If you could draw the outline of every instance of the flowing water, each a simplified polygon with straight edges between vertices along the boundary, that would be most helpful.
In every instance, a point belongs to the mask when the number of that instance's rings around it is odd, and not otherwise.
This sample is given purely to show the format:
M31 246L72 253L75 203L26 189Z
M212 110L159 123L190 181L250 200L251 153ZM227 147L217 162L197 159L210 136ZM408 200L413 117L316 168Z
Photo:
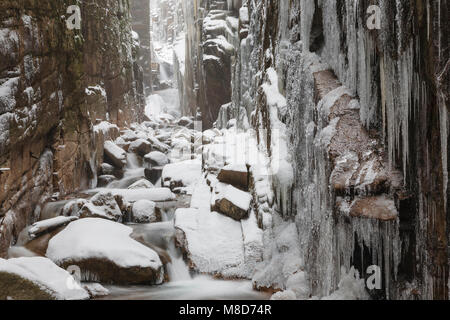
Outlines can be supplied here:
M106 286L111 294L101 299L110 300L164 300L168 299L179 300L183 299L194 300L218 300L222 299L233 300L258 300L270 298L267 294L253 290L251 281L245 280L221 280L213 278L212 276L193 274L184 260L181 252L175 245L174 213L178 207L189 207L190 196L179 195L177 201L171 201L163 203L157 203L157 207L161 210L162 222L149 224L127 224L134 229L132 236L160 253L169 257L171 262L167 264L166 270L170 281L160 286ZM107 188L125 189L135 182L145 177L141 162L135 154L129 153L123 179L110 183ZM173 106L166 109L175 111L178 97L176 88L158 92L167 106Z

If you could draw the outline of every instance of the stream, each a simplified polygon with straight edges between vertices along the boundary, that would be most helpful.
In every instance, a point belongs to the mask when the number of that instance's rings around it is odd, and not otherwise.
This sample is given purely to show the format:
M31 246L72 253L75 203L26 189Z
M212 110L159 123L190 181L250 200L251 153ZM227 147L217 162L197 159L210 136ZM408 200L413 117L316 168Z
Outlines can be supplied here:
M147 224L140 224L126 223L133 228L133 235L142 239L153 248L162 251L170 257L171 262L167 264L167 270L170 281L158 286L119 286L111 285L105 287L110 291L110 295L100 298L102 300L214 300L255 300L268 299L270 295L253 290L251 280L221 280L209 275L193 274L184 260L181 252L175 245L174 213L178 207L189 207L191 197L187 195L177 195L177 201L160 202L156 205L161 210L162 222ZM126 165L123 179L111 182L105 189L126 189L135 182L145 178L144 169L137 156L132 153L127 153L127 165ZM153 97L153 101L162 101L163 106L155 106L158 112L174 111L178 91L173 88L158 92L157 98ZM87 190L87 193L95 194L99 189ZM154 187L159 187L162 183L158 181Z

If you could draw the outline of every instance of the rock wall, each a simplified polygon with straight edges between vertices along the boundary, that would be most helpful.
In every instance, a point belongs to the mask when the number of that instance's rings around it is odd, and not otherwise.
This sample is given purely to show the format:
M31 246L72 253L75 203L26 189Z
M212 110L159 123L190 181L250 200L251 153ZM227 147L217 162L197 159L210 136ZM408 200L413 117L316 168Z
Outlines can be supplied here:
M208 129L212 127L218 117L221 107L231 101L232 66L235 58L235 46L239 44L238 27L238 11L242 1L221 1L207 0L201 1L195 0L183 1L186 36L186 51L185 64L186 68L183 81L182 101L184 101L182 109L186 114L195 115L199 110L202 114L203 128Z
M96 171L103 158L103 132L94 130L94 124L105 119L122 127L142 118L144 107L142 77L133 55L138 48L133 48L129 4L127 0L91 0L79 2L81 13L81 29L68 30L65 20L72 15L66 12L72 1L34 0L16 1L3 0L0 5L0 186L0 256L5 256L7 249L25 226L39 218L41 207L51 197L62 197L75 191L96 185Z
M382 28L370 30L366 23L374 14L368 10L373 1L368 0L310 1L291 1L264 0L260 1L245 1L239 15L239 45L233 70L232 106L227 106L227 116L237 118L240 126L246 128L249 122L257 131L260 141L266 144L269 154L275 138L274 123L280 121L286 124L295 179L292 185L273 185L278 197L284 197L271 209L286 221L295 221L312 295L324 296L336 289L341 276L341 267L356 266L365 277L368 265L379 265L383 273L383 290L375 290L370 293L377 298L440 299L448 298L448 195L448 129L449 43L444 34L448 27L448 4L444 1L416 1L410 4L403 1L378 1ZM287 101L275 100L278 91ZM275 93L268 91L275 84ZM266 253L266 260L275 255Z
M148 94L152 91L152 70L151 65L152 61L151 56L151 35L150 30L151 22L150 0L130 0L132 23L132 28L139 36L139 46L140 46L137 58L138 64L143 70L144 78L144 83Z

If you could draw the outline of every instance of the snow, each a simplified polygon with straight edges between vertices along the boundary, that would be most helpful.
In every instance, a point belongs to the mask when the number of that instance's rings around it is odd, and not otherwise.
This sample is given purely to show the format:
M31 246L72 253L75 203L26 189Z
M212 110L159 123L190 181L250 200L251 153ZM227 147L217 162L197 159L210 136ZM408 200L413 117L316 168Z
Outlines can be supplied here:
M194 159L196 160L189 160L183 161L176 163L169 164L164 167L162 174L162 179L164 186L170 186L170 181L182 182L183 186L189 187L196 183L200 179L201 175L201 160Z
M47 258L41 257L30 257L26 258L18 258L6 260L0 258L0 271L17 275L34 283L42 290L46 292L56 299L61 300L84 300L89 299L88 293L78 285L74 278L65 270L60 268Z
M105 141L104 145L104 149L106 150L113 155L116 159L120 160L125 163L126 161L126 152L121 148L117 146L114 142L110 141Z
M178 209L175 214L175 228L182 230L186 236L187 246L189 253L189 257L198 272L202 273L219 274L226 276L236 275L236 271L233 270L241 265L244 261L244 249L242 235L241 224L233 219L224 216L216 212L210 212L206 210L191 208L187 209Z
M106 259L121 267L126 268L136 267L158 269L162 266L161 262L157 253L149 248L130 238L130 236L133 231L130 227L117 223L103 219L93 218L88 218L75 221L68 225L65 229L50 240L47 251L46 256L58 264L62 264L66 261L70 261L74 262L91 258Z
M0 78L0 111L1 113L13 111L16 104L15 96L17 92L17 88L19 83L19 77L14 77L16 78L10 78L6 80L6 81L2 83Z
M158 166L164 166L168 164L169 160L167 156L163 153L158 151L153 151L146 155L145 158L146 159L150 160L158 164Z
M29 234L35 236L38 234L43 232L49 229L55 228L71 222L78 219L77 217L69 217L59 216L54 218L41 221L32 224L28 231Z
M279 110L283 110L287 105L286 98L279 92L278 83L278 77L276 72L274 68L268 68L266 72L268 80L261 86L265 93L267 100L268 105L272 106L276 106Z
M103 121L98 124L94 126L94 132L99 133L99 132L103 132L104 135L108 134L111 130L117 130L118 133L119 131L118 125L112 124L106 121Z
M228 185L223 192L222 196L221 197L226 199L238 207L247 212L250 208L250 204L252 199L250 193L242 191L238 189L231 185Z
M365 288L365 282L364 278L361 279L357 270L352 267L348 273L346 273L344 268L341 272L341 279L338 286L340 288L330 295L321 299L323 300L368 300L369 296Z
M145 189L152 188L154 187L151 182L146 179L142 179L137 181L128 187L128 189Z
M352 96L351 92L344 86L341 86L329 92L324 98L320 100L317 106L317 109L321 112L323 116L328 117L330 113L331 109L342 96L347 95Z
M85 94L89 96L99 94L99 93L105 98L107 98L106 92L104 88L100 85L96 85L94 86L90 86L85 89Z
M145 223L156 222L155 210L156 206L155 202L147 200L139 200L134 203L132 209L133 217L133 221L139 223Z
M144 199L157 202L166 201L170 201L176 199L175 194L172 193L170 189L166 188L137 189L113 189L99 188L98 191L106 191L110 192L115 195L121 195L124 199L124 200L129 202L133 202Z

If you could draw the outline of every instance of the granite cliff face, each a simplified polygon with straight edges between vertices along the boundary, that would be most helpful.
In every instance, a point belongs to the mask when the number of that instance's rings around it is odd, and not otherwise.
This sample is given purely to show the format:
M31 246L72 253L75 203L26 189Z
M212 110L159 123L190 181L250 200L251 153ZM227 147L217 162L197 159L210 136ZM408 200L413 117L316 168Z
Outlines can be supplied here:
M383 290L371 292L376 296L392 298L448 298L448 150L448 90L449 82L448 41L444 35L448 27L448 3L439 1L433 2L417 1L411 5L401 1L380 1L381 29L368 30L365 23L372 15L367 11L372 1L266 1L248 1L241 10L239 32L242 38L234 67L233 98L230 113L245 128L247 120L258 130L261 141L266 141L269 151L272 138L274 105L277 119L285 123L288 130L295 177L293 186L273 186L288 188L286 193L276 192L287 205L274 207L285 219L296 221L304 262L313 295L327 295L338 286L341 267L356 266L364 276L368 265L379 265L383 271ZM286 104L276 104L264 88L273 81L285 98Z
M4 256L7 249L26 225L36 220L44 203L53 196L58 198L81 189L96 186L96 172L102 161L104 135L115 134L94 129L94 125L105 120L123 127L143 118L144 96L141 71L135 62L137 49L133 45L129 2L125 0L84 1L80 3L81 15L81 30L66 28L66 21L73 13L66 13L71 1L7 1L0 2L0 88L2 95L0 102L0 186L0 256Z
M138 65L142 68L144 77L144 83L149 94L152 90L152 75L151 62L152 64L151 55L151 37L150 28L151 24L150 21L151 17L150 8L150 1L144 0L130 0L132 23L132 27L139 37L139 50L137 56Z
M216 126L222 128L232 125L229 120L235 119L241 129L253 128L271 157L281 123L289 137L289 154L294 172L293 184L272 183L278 201L271 209L285 221L294 221L297 227L300 248L313 295L325 296L336 289L341 277L341 267L356 266L365 277L368 266L377 265L383 272L383 289L371 292L374 297L399 298L448 298L448 260L449 216L448 141L449 43L445 33L448 28L448 4L444 1L407 3L403 1L289 1L265 0L261 1L188 1L185 9L186 29L186 66L184 81L186 100L189 106L200 106L205 126L209 128L219 115ZM218 73L221 79L231 77L231 88L216 81ZM265 256L268 265L273 254L268 251ZM278 227L276 222L271 228L275 234ZM263 285L255 281L257 287L267 287L267 283ZM225 50L225 41L231 45L229 50Z

